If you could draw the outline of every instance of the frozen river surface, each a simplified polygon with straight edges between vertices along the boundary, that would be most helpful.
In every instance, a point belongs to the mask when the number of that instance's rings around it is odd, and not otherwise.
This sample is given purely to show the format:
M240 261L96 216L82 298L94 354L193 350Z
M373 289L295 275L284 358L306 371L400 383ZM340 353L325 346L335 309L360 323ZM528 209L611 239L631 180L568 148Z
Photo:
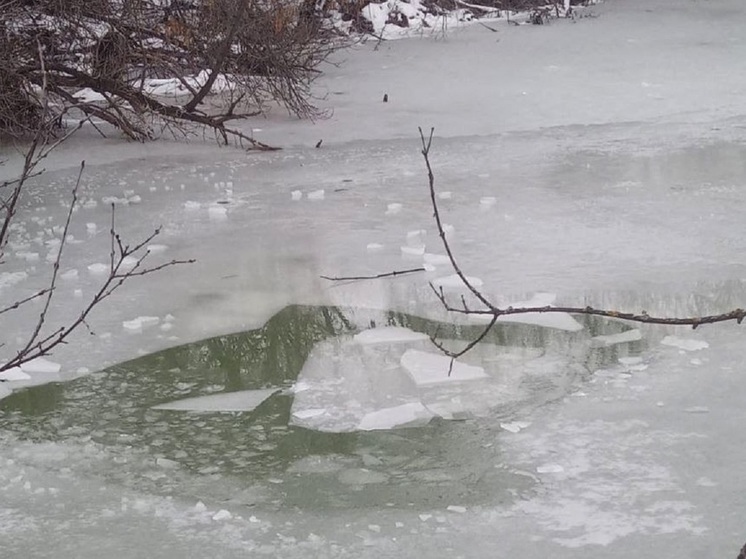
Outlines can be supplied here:
M95 265L108 259L108 203L116 197L118 228L127 239L138 239L163 224L152 259L196 258L198 262L130 283L96 312L86 330L50 358L63 366L30 372L31 383L56 383L24 391L24 381L4 382L0 413L0 558L365 557L521 558L734 557L746 539L745 337L741 326L725 324L700 329L646 328L632 334L616 323L566 322L560 328L508 325L464 362L462 384L435 383L424 368L434 350L421 334L437 331L458 344L473 331L440 311L427 283L453 273L437 256L443 253L432 220L416 126L437 127L432 156L443 217L464 272L482 280L484 292L502 305L556 294L556 302L662 314L709 314L746 306L746 72L746 15L740 1L611 0L591 10L597 17L539 26L453 29L443 41L426 37L357 47L317 83L332 116L315 124L291 121L278 114L251 123L260 139L287 147L278 153L252 154L197 144L131 145L82 133L51 156L46 175L30 188L7 259L0 269L0 307L46 285L45 262L81 158L88 162L66 256L51 324L74 315L99 282ZM1 339L12 352L39 308L0 317ZM435 269L390 280L333 284L318 276L370 275L424 264ZM195 414L151 407L187 397L209 398L181 406L220 406L233 412ZM409 429L371 430L388 422L412 423ZM209 400L246 389L248 400ZM375 324L398 330L356 337ZM13 155L1 172L8 176L19 163Z

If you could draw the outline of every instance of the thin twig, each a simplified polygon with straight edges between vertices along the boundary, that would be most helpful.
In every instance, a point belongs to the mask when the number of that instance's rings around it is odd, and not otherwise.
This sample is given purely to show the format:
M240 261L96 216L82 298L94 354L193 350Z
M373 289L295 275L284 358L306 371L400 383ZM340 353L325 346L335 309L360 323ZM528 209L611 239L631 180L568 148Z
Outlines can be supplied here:
M396 270L391 272L365 276L352 276L334 277L321 275L320 278L332 281L347 281L360 280L377 279L389 277L394 277L423 271L427 270L423 267L404 270Z

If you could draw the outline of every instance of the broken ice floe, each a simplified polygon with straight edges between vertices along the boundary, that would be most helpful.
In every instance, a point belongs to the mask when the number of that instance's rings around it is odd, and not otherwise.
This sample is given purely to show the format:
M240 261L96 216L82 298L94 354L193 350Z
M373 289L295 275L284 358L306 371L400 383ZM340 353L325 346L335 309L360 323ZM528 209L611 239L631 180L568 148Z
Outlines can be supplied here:
M90 274L95 275L102 275L108 273L110 269L109 265L101 263L95 263L88 266L87 268Z
M295 190L291 192L291 200L296 201L298 201L302 199L302 195L303 195L302 191L298 190Z
M387 206L386 215L391 215L396 214L400 212L402 208L402 204L400 203L389 203Z
M376 252L380 252L385 247L381 244L377 243L368 243L366 247L367 252L371 253Z
M178 400L154 406L153 409L164 410L206 412L247 412L253 410L279 390L275 389L258 389L215 394Z
M500 316L497 322L502 322L527 324L568 331L579 331L583 329L583 326L569 314L560 312L543 313L539 312L521 313ZM537 293L530 300L514 302L509 304L501 304L500 308L506 309L510 307L515 309L524 308L539 308L552 306L556 298L556 294L550 293ZM478 321L489 321L493 317L490 315L472 315L472 319Z
M24 372L32 374L37 373L45 374L54 373L58 373L61 369L61 365L41 357L39 357L22 364L20 367Z
M409 256L423 256L425 251L425 245L419 246L401 246L401 251L402 255Z
M315 201L323 200L325 197L325 191L324 189L320 189L315 191L309 192L306 197L310 200Z
M368 329L354 336L353 339L358 344L405 343L430 339L426 334L402 327L395 327L384 327Z
M597 346L609 346L642 340L642 335L640 329L631 329L626 331L614 334L594 336L591 342Z
M423 258L424 262L431 264L435 266L444 265L448 265L451 263L449 257L446 255L437 254L429 253L424 253Z
M709 345L706 341L689 338L685 338L669 335L664 338L660 343L668 346L675 347L684 351L697 351L705 349L709 347Z
M458 362L445 355L410 349L404 353L401 359L401 364L418 386L467 381L488 378L483 368Z
M532 424L530 422L522 421L515 421L513 422L506 422L500 423L500 427L504 430L513 433L517 433L526 428Z
M124 329L130 332L139 332L146 328L151 327L157 325L160 321L160 317L150 316L141 316L136 318L129 321L123 321L122 325Z
M5 381L18 381L27 380L31 379L31 376L23 371L20 367L14 367L7 370L0 372L0 380Z
M359 423L358 429L363 431L391 429L397 427L406 427L420 425L424 425L430 421L435 415L420 402L412 402L401 405L377 410L366 414Z

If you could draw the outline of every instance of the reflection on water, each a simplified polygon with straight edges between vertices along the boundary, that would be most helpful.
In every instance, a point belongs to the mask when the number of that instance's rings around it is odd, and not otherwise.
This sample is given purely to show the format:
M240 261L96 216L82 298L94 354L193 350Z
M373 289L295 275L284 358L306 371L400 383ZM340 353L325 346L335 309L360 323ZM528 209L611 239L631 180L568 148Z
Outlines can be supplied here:
M88 466L88 474L103 477L111 482L159 493L215 498L217 493L240 504L273 503L279 506L354 506L392 504L474 503L498 498L509 489L527 485L526 479L499 467L498 418L523 411L566 393L583 375L632 352L640 352L643 342L596 348L590 342L591 336L621 332L628 326L591 317L579 319L585 327L581 332L567 332L534 326L507 323L498 325L471 358L488 361L484 348L511 348L530 357L554 353L569 356L539 382L527 378L521 398L503 409L496 401L493 415L470 421L434 421L423 427L391 431L324 433L288 425L293 396L290 390L277 392L253 411L244 413L187 413L150 409L155 405L177 399L240 390L292 386L313 348L326 339L348 335L371 326L395 325L456 341L473 339L482 326L447 324L401 313L330 307L288 306L259 329L238 334L222 336L149 355L65 384L46 385L22 390L0 402L0 427L20 438L36 441L69 441L97 446L107 459Z

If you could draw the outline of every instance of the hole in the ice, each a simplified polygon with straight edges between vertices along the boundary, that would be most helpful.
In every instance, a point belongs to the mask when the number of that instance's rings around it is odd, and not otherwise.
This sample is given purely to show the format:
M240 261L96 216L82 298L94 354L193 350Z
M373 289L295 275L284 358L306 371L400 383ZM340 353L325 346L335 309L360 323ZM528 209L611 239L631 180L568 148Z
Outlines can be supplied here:
M161 493L225 499L243 505L270 503L280 506L325 507L493 502L530 485L532 480L500 466L499 424L569 392L586 374L640 351L642 340L597 344L591 338L624 333L628 326L592 317L579 317L584 330L572 332L524 324L501 323L463 362L482 373L456 383L421 375L417 364L439 356L426 337L435 333L454 344L465 343L480 331L481 325L453 325L402 313L331 307L290 306L275 315L261 329L206 340L149 355L67 383L41 386L19 391L0 402L0 426L21 439L82 444L91 451L75 468L126 486ZM390 328L375 335L354 337L373 324Z

